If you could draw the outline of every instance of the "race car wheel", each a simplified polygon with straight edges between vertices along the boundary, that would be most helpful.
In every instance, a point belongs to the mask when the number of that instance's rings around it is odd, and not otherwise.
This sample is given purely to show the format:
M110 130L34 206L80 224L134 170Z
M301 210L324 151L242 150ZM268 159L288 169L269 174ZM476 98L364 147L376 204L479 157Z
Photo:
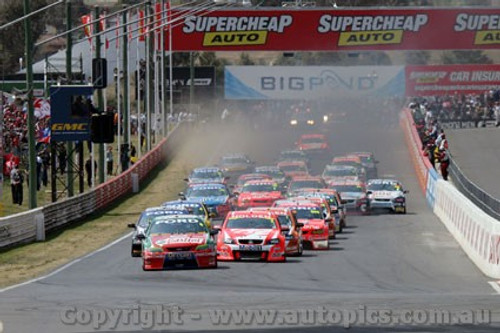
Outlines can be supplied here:
M366 204L362 204L359 208L361 212L361 213L366 214L368 209L367 205Z

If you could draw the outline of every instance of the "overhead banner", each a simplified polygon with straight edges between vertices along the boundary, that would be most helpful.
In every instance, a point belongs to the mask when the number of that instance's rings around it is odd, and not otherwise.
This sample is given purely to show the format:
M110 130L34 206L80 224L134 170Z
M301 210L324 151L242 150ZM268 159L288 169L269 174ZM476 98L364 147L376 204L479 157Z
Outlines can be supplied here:
M173 11L176 17L183 17L173 27L173 51L249 51L253 50L282 51L331 51L354 50L443 50L496 49L500 44L500 8L455 8L451 9L417 8L403 9L394 7L381 9L297 9L266 10L229 10L201 11L193 14L191 10Z
M90 140L90 119L94 108L91 101L93 90L93 86L50 86L51 108L51 140L58 141L81 141Z
M500 89L500 65L495 65L460 65L406 66L406 96L422 96L459 94L482 93L488 90L496 90Z
M338 98L360 98L370 96L384 97L397 96L404 96L405 88L404 66L268 66L225 66L225 98L237 100L262 99L291 99L295 100L300 99L304 100Z

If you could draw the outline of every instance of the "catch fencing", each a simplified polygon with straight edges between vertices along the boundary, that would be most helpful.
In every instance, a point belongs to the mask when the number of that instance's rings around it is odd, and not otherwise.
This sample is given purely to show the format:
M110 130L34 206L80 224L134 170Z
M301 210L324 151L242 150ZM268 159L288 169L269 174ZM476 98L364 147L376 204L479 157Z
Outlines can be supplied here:
M450 158L449 175L457 189L477 206L489 215L498 220L500 220L500 200L499 200L486 192L468 178L454 161L453 158Z

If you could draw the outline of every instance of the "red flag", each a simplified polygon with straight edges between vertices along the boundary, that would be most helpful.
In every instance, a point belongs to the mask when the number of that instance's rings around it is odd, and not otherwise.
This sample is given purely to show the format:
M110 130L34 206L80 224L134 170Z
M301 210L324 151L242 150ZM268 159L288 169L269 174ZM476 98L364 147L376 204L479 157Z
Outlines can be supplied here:
M105 31L106 29L106 25L105 16L106 15L102 14L100 16L100 23L99 21L100 27L100 31ZM105 39L105 46L107 50L109 47L109 41L107 37Z
M92 45L92 26L90 23L92 20L91 15L85 15L81 17L81 21L84 26L83 28L84 30L85 35L88 39L90 44Z
M162 23L162 12L161 3L159 2L158 1L155 5L155 22L154 26L155 28L160 26Z
M145 40L145 36L144 34L145 32L145 27L144 29L145 24L144 19L144 12L143 10L139 10L138 12L139 20L138 25L139 23L139 35L140 33L138 40L142 42L146 41Z
M115 38L116 36L115 41L115 46L117 50L119 47L119 28L120 22L119 24L119 20L117 17L116 21Z

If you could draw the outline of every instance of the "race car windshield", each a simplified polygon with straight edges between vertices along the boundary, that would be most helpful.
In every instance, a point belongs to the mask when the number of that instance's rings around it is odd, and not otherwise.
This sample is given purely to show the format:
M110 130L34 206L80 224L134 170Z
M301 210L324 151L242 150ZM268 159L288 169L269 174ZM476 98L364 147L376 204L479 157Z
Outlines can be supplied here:
M356 176L356 170L354 169L327 169L323 174L323 176L330 177L339 177L352 176Z
M323 216L322 209L318 207L313 209L309 208L297 208L296 211L297 211L296 216L297 219L323 219Z
M317 181L295 181L297 182L292 182L289 187L290 191L291 190L306 188L322 188L323 186L321 182Z
M361 161L363 162L361 163L372 163L372 158L369 156L359 156Z
M291 227L292 224L290 218L289 219L288 215L278 215L277 217L279 222L281 226L286 226Z
M298 159L300 160L305 158L304 154L298 151L292 151L288 152L283 152L280 154L280 158L283 159Z
M333 185L332 187L339 192L363 192L363 188L361 186L351 185Z
M281 166L282 171L292 172L295 171L306 171L304 167L300 165L284 165L286 166Z
M268 175L273 178L283 178L285 177L284 173L280 170L259 170L255 172Z
M189 204L185 204L179 203L181 204L169 205L168 205L163 206L167 209L179 209L186 210L189 214L200 215L198 216L203 216L205 215L205 211L201 205Z
M358 167L360 166L359 163L358 163L354 161L335 161L334 164L336 165L351 166Z
M191 178L209 179L218 178L222 178L222 174L220 172L216 171L208 171L210 172L204 171L194 171L192 175L191 174Z
M168 210L166 209L143 212L141 215L137 225L143 228L146 228L155 218L163 216L176 215L183 215L188 214L190 213L186 210L181 209L183 208L178 208L174 210Z
M254 176L256 177L242 178L238 179L238 180L237 184L241 186L242 185L243 185L247 182L251 180L263 179L261 178L263 177L258 176Z
M246 217L241 218L230 218L226 224L226 228L233 229L275 229L276 227L275 223L272 219L264 218Z
M241 157L226 157L222 158L222 164L247 164L247 160Z
M315 138L305 138L301 139L301 143L304 144L309 144L320 143L324 143L324 140L321 138L313 137Z
M242 192L270 192L278 190L274 184L248 184L243 187Z
M208 197L221 196L225 196L229 195L226 189L222 188L192 188L187 191L186 195L189 197Z
M174 234L197 233L207 233L208 229L203 221L190 219L189 222L179 222L183 220L161 220L153 222L149 230L149 234Z
M373 183L368 185L367 190L374 191L397 191L402 190L402 189L400 185L396 183L385 182L383 183Z

